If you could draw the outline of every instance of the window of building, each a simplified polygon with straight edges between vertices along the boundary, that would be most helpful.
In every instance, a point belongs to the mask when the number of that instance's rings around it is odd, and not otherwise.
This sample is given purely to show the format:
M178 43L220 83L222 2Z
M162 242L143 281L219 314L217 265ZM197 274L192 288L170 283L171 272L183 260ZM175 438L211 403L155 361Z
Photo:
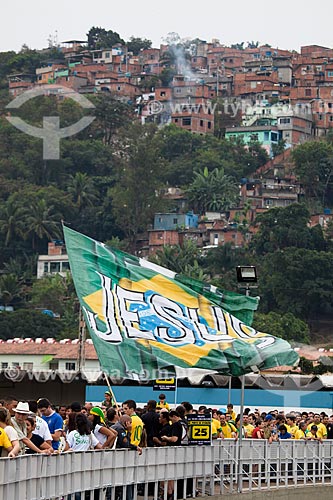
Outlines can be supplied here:
M271 132L271 138L272 142L278 142L278 134L275 132Z
M211 130L211 123L209 120L207 124L209 130L210 128Z
M50 273L56 273L60 272L60 262L51 262L50 265Z
M62 262L61 266L61 270L62 272L66 272L69 271L70 268L69 263L70 262Z
M105 58L110 58L110 52L106 52L105 54Z
M332 78L333 76L333 71L328 71L327 73L327 77Z
M268 141L269 139L269 133L270 132L266 131L264 133L264 141Z
M20 363L18 362L12 362L12 367L19 368L20 368Z
M307 97L312 95L312 91L311 88L306 88L305 91L305 96L307 96Z
M33 369L33 363L31 362L24 362L23 365L23 369L25 370L32 371Z
M291 122L290 118L280 118L280 124L290 124L290 120Z
M175 118L174 121L176 123L178 123L178 118Z
M162 240L163 238L163 233L158 233L157 236L158 239Z
M191 126L191 118L183 118L182 121L182 125L187 126Z
M3 369L7 369L8 367L8 362L2 362L1 365L2 370Z
M173 218L173 224L177 224L178 223L178 219L177 218Z
M117 91L121 91L121 86L117 86Z
M200 120L200 127L203 127L203 120Z
M175 89L176 93L181 93L182 91L182 89L181 88L177 88Z
M329 121L332 122L333 122L333 115L330 115L329 117Z
M318 119L320 122L323 118L323 115L322 114L318 114Z
M253 141L258 141L258 133L254 133L250 135L250 140Z
M65 365L65 370L71 371L75 371L76 369L76 363L74 362L66 362Z
M165 97L166 96L166 92L165 91L161 91L160 94L161 97Z
M44 264L44 273L48 273L49 271L49 264L50 263L46 262Z
M59 362L57 361L51 361L49 364L49 369L52 370L58 370L59 366Z
M333 105L332 103L328 103L328 108L332 109Z

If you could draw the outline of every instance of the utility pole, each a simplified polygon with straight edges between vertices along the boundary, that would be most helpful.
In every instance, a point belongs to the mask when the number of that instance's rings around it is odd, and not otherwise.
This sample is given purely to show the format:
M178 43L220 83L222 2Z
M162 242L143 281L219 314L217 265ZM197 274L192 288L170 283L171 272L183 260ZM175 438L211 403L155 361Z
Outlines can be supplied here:
M80 374L82 370L85 366L85 350L86 330L86 326L81 306L79 312L79 341L78 362L78 370Z

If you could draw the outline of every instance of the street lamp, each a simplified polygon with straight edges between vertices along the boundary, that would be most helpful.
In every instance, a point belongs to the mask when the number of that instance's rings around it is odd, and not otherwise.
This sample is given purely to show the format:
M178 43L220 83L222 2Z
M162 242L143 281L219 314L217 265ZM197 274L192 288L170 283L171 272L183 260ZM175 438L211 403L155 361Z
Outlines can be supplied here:
M246 292L245 291L246 296L250 296L250 288L257 288L257 274L255 266L236 266L237 279L239 288L245 288ZM238 488L238 492L242 494L242 478L241 453L242 443L243 421L244 408L245 390L245 375L241 375L241 390L240 413L239 429L238 450L238 476L237 480Z
M256 267L254 266L238 266L236 267L237 279L239 288L245 288L246 290L246 296L249 296L250 292L250 288L257 288L257 276Z

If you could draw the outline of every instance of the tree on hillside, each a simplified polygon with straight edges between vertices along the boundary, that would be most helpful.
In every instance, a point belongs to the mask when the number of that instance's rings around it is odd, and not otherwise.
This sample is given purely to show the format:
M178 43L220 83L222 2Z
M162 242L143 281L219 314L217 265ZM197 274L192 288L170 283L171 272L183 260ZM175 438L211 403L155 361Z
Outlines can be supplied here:
M36 243L38 239L41 240L45 238L49 240L56 239L61 237L61 222L62 218L61 214L55 212L53 205L48 205L45 199L39 199L32 202L26 209L24 214L25 224L25 237L32 240L32 248L36 250Z
M162 250L157 250L156 254L150 258L151 261L161 266L171 270L177 273L184 274L186 266L193 265L195 261L199 258L200 252L198 248L195 243L190 240L185 240L182 245L165 245Z
M309 343L309 335L310 333L308 324L295 316L291 312L283 314L272 312L267 313L269 314L257 313L255 314L254 321L252 326L257 330L261 332L266 332L274 336L284 338L285 340L305 343Z
M189 204L197 211L201 214L208 210L218 211L227 210L232 206L237 205L239 194L238 186L230 176L225 175L224 170L215 168L212 172L209 172L207 166L203 170L194 173L194 180L189 186L187 190Z
M230 47L233 49L242 50L244 50L244 46L245 42L239 42L241 43L236 43L231 45Z
M130 124L133 118L133 113L131 107L118 99L116 99L112 96L104 94L101 94L92 98L95 107L96 105L95 114L97 120L93 123L92 130L101 131L104 144L111 144L113 137L117 130Z
M58 338L62 330L63 326L62 321L51 317L38 311L26 309L21 309L13 312L2 312L0 315L0 338L5 340L15 338Z
M5 306L12 305L21 298L22 294L22 284L18 281L16 276L12 274L3 274L0 278L0 303Z
M68 187L67 189L71 196L73 201L78 208L79 214L85 206L92 206L97 198L97 192L94 186L93 180L85 173L78 172L74 175L70 175Z
M138 37L131 36L130 40L126 43L128 51L133 53L134 55L138 55L140 52L142 50L151 48L152 44L152 41L148 39L144 38L143 39Z
M138 233L146 230L153 217L154 213L166 203L159 199L156 194L160 184L159 178L160 172L163 168L163 161L154 141L157 129L154 125L148 125L132 124L119 139L117 145L117 164L116 181L113 187L109 188L108 195L112 204L112 212L119 226L134 250Z
M125 44L124 40L121 38L119 34L111 30L106 30L105 28L97 27L92 27L89 31L87 35L88 49L94 50L101 49L109 49L113 46L117 44Z
M76 299L76 296L72 278L69 272L65 278L59 274L44 277L35 281L32 287L31 296L31 301L32 305L51 310L55 313L64 314L69 305L70 309L73 309L74 303Z
M284 313L290 312L303 319L315 318L322 314L333 312L333 288L332 284L333 268L333 253L299 248L284 248L284 249L267 254L262 261L259 268L259 293L261 297L260 310L264 312L274 311Z
M292 151L292 157L295 163L295 172L299 179L305 192L305 198L308 202L312 199L316 201L320 209L333 205L333 142L323 141L309 141L299 146Z
M10 198L0 206L0 232L5 235L5 247L16 237L22 237L24 233L24 226L22 218L23 209L14 198Z
M323 233L321 228L309 228L308 224L310 217L310 213L304 204L300 204L294 203L285 208L276 207L271 209L264 213L257 216L256 223L259 227L258 231L252 239L251 246L257 254L264 254L289 247L305 248L321 250L326 250L326 244Z

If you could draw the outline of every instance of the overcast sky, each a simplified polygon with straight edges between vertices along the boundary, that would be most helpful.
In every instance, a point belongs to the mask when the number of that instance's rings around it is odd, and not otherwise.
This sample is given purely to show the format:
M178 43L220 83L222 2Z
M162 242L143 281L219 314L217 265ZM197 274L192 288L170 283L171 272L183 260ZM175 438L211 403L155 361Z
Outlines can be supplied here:
M333 35L332 24L333 4L332 0L317 0L309 5L303 0L279 0L275 2L264 0L210 0L206 1L192 0L167 0L163 1L133 0L99 0L95 1L87 0L2 0L1 5L0 32L0 52L11 50L19 51L23 44L35 49L47 48L49 35L57 36L59 42L72 39L85 40L87 32L93 25L118 32L123 39L127 40L132 36L147 38L153 41L153 46L157 48L168 32L177 32L182 37L198 38L208 41L216 37L224 45L245 41L255 41L266 42L274 47L299 50L302 45L317 44L333 48Z

